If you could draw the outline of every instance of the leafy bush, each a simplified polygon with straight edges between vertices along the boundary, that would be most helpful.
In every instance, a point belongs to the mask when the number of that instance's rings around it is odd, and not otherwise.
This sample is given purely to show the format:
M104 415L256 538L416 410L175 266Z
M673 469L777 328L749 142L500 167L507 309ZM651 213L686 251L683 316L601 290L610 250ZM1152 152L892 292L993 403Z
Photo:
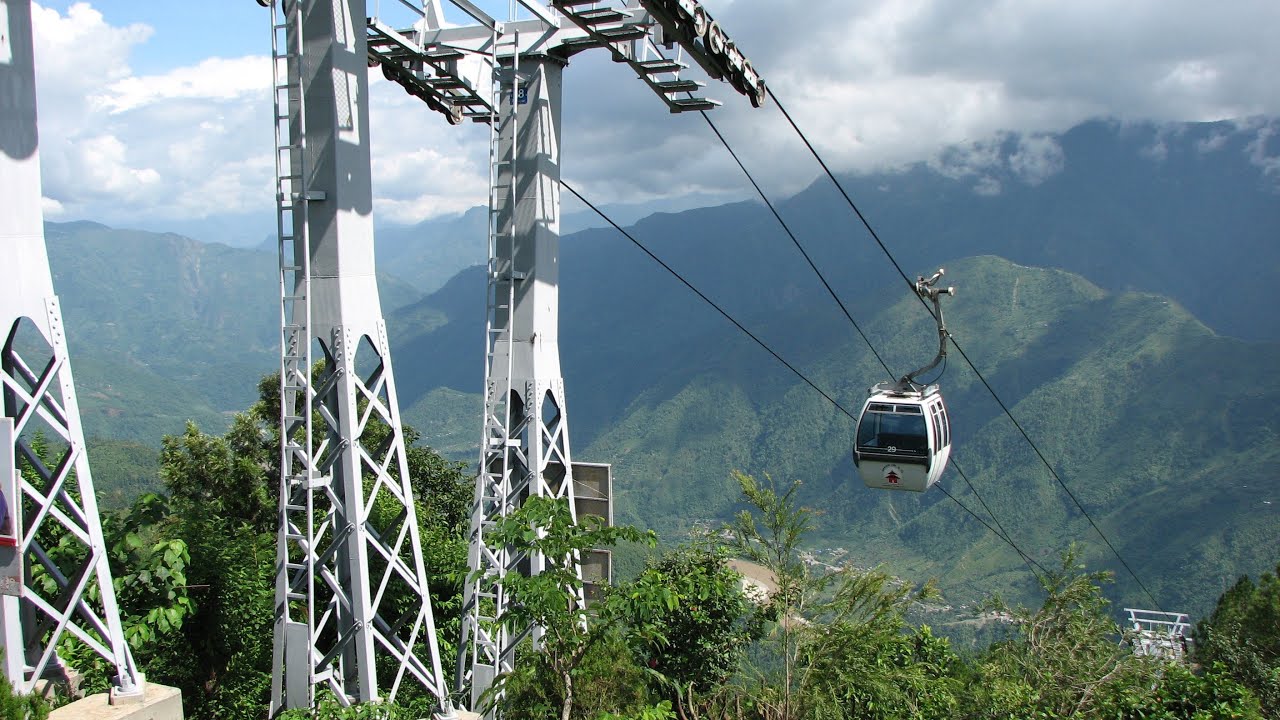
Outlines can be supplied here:
M0 720L44 720L48 717L50 710L49 704L41 697L37 695L27 695L15 693L13 688L5 674L0 673Z
M1275 574L1264 573L1256 585L1248 576L1243 577L1220 598L1212 614L1197 625L1195 658L1205 664L1218 664L1233 678L1256 694L1267 718L1280 718L1280 566Z

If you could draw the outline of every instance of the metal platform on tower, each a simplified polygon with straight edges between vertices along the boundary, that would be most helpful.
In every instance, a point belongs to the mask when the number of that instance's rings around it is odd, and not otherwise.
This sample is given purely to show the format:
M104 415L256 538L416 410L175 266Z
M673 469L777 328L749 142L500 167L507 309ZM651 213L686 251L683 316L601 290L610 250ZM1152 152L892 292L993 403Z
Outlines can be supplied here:
M1184 661L1190 649L1190 639L1188 635L1191 626L1188 614L1128 608L1124 608L1128 615L1126 636L1131 644L1135 655L1148 656L1173 661Z

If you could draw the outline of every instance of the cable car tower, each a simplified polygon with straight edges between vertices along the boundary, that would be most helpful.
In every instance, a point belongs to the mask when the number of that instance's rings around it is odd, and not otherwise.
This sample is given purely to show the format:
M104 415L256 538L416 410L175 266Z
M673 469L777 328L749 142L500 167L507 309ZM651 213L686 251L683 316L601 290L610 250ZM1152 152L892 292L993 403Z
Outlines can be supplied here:
M18 693L31 693L38 681L67 672L56 652L60 642L72 635L115 667L111 700L142 699L144 681L125 639L114 592L87 454L59 302L54 292L43 231L31 9L30 0L0 1L0 167L0 253L4 258L5 276L0 285L0 320L5 332L0 360L0 384L5 412L0 422L0 564L0 624L3 672ZM70 539L72 552L52 552L48 539Z
M766 86L751 64L697 0L628 0L624 3L558 0L547 3L518 0L530 17L500 23L466 0L450 0L477 23L466 27L443 27L440 1L429 0L416 27L396 30L370 18L369 61L380 65L384 74L457 124L464 118L490 123L490 206L484 416L475 501L471 518L469 565L472 574L464 589L464 615L455 689L470 687L473 710L496 676L513 668L515 648L534 628L512 631L498 623L507 605L502 579L508 573L538 573L550 563L577 562L576 558L521 557L506 547L491 547L486 540L492 526L532 496L566 498L574 508L575 492L569 438L569 422L558 348L558 316L561 116L562 73L572 55L591 48L607 48L615 62L624 63L674 112L714 109L720 103L694 94L705 84L683 75L692 59L713 78L726 80L758 107L765 101Z
M439 655L396 391L374 268L365 0L258 0L271 8L274 90L281 319L281 456L271 716L291 707L314 707L317 687L327 688L342 705L395 697L403 680L416 681L437 699L442 715L452 711Z

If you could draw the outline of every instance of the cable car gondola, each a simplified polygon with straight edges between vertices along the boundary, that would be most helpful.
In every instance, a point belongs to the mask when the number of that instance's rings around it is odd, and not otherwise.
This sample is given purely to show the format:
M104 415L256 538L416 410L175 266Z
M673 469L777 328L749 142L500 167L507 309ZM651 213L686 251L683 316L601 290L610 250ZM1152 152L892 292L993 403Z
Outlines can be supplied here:
M944 401L937 385L923 385L916 382L916 378L931 371L945 359L948 336L939 299L942 294L954 295L954 288L934 287L945 271L941 269L930 278L918 277L915 287L916 292L933 303L939 336L939 350L932 362L894 382L880 383L871 388L858 419L853 451L853 461L867 487L922 492L937 482L946 466L951 450L949 420Z

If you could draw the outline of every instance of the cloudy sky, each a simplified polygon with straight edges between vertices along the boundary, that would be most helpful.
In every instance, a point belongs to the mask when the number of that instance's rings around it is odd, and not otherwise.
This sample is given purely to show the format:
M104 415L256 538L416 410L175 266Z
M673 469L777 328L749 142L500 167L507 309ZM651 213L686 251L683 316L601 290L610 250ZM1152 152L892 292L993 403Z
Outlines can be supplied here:
M1097 116L1128 122L1179 122L1280 115L1280 38L1280 2L1271 0L887 0L703 0L835 170L871 170L933 158L947 145L980 143L1002 131L1025 134L1029 147L1053 154L1050 134ZM270 40L267 12L251 0L193 3L126 0L42 0L34 6L45 216L52 220L90 219L117 226L184 231L210 241L251 227L259 240L273 228ZM670 115L648 89L599 51L577 55L566 72L563 153L564 176L595 202L714 201L746 197L751 188L698 114ZM469 124L453 127L375 73L370 97L377 222L403 224L459 212L485 202L487 129ZM754 109L728 86L711 86L706 94L725 102L712 116L771 194L794 192L820 172L774 106ZM368 0L372 13L393 7L396 0Z

